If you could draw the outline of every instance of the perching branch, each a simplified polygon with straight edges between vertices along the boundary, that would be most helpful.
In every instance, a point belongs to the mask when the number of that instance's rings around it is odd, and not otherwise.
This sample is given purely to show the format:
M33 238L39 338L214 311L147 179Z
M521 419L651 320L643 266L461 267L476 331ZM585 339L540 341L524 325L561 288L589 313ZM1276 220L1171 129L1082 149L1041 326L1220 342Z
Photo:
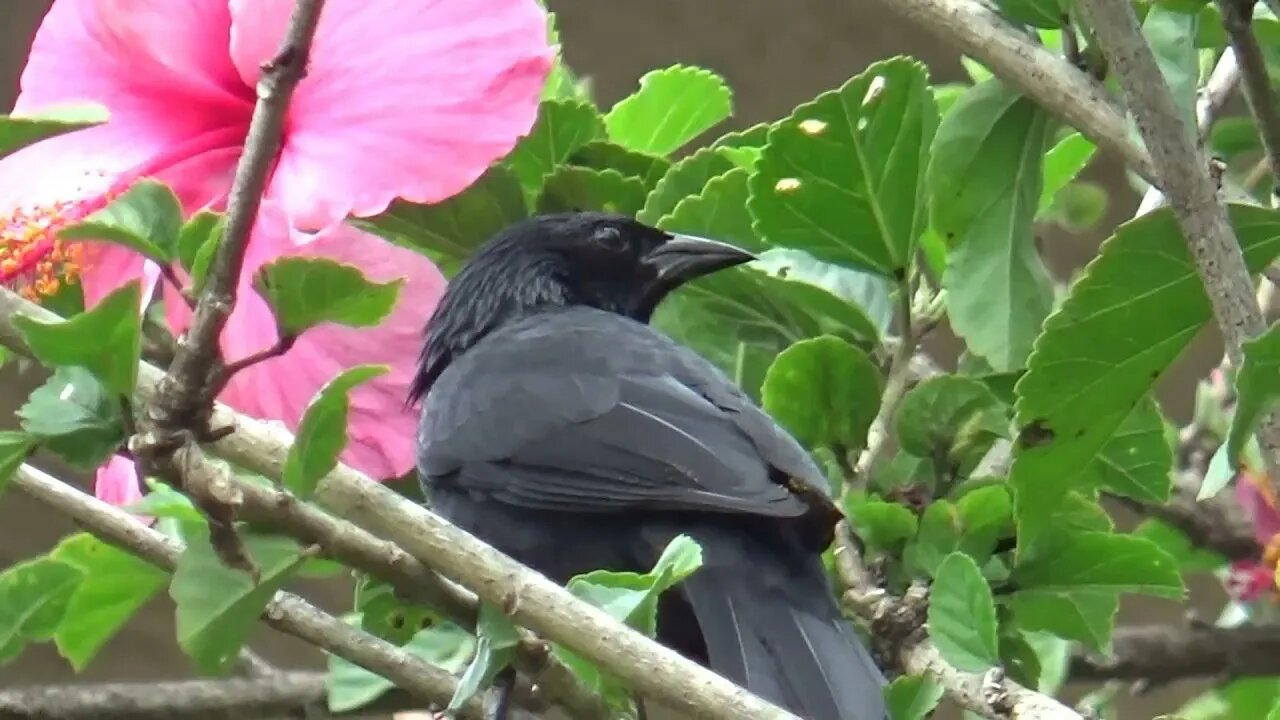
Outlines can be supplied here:
M234 483L241 500L238 513L242 519L275 528L303 542L320 547L324 555L390 583L400 596L438 610L465 629L474 630L478 611L474 595L444 579L393 543L381 539L353 524L336 518L282 490L228 478L226 482ZM572 672L549 653L547 644L526 631L521 631L521 640L517 650L516 667L552 701L560 705L570 717L579 720L598 720L608 717L608 709L600 697L582 684ZM190 445L179 450L179 460L183 465L210 464L200 446Z
M1012 26L990 8L977 0L876 0L886 9L914 23L927 32L987 65L1002 81L1011 85L1074 127L1101 148L1117 153L1131 169L1153 184L1162 185L1148 152L1130 140L1128 124L1122 112L1100 84L1062 58L1032 41L1032 36Z
M267 677L247 679L203 679L166 682L135 682L46 685L0 690L0 717L16 720L172 720L219 720L261 718L302 717L318 720L343 716L328 712L326 705L326 674L322 672L293 671L276 673ZM419 709L422 704L401 691L389 691L386 695L359 709L360 715Z
M904 673L925 676L944 688L948 697L962 707L990 720L1083 720L1081 715L1047 695L1027 689L1007 678L998 669L979 675L959 671L945 661L936 647L928 638L924 625L928 594L922 586L913 586L903 598L894 597L878 586L870 571L866 568L855 544L849 540L849 531L842 526L837 533L836 563L839 574L846 589L843 597L844 605L869 626L877 652Z
M1230 45L1239 61L1243 77L1243 85L1246 102L1255 121L1267 161L1274 179L1280 181L1280 109L1277 105L1263 51L1251 27L1255 0L1218 0L1222 20Z
M480 600L503 609L518 624L531 629L540 636L569 647L640 693L676 710L711 720L791 719L795 716L761 699L693 661L623 625L595 607L580 600L540 574L525 567L433 513L340 462L319 484L314 497L323 507L396 544L426 566L475 593ZM293 437L284 428L240 415L216 402L210 417L213 426L233 430L208 447L218 455L246 469L279 480ZM10 319L19 313L44 322L57 321L57 316L5 289L0 289L0 343L18 352L30 353ZM146 403L158 394L163 372L144 362L139 369L136 397Z
M1242 361L1242 343L1263 333L1265 326L1253 292L1253 284L1214 181L1208 170L1208 161L1182 119L1129 4L1123 0L1079 0L1102 47L1120 81L1133 114L1147 146L1175 216L1186 237L1224 339L1227 355L1237 366ZM1265 417L1257 434L1270 477L1280 477L1280 417L1274 411Z
M1195 677L1230 678L1249 676L1272 676L1280 674L1280 625L1250 625L1228 628L1197 624L1189 624L1181 628L1164 625L1153 625L1118 628L1115 632L1111 657L1099 657L1077 652L1071 659L1069 677L1074 680L1139 680L1158 684Z
M444 708L456 690L457 680L445 671L379 638L367 634L316 608L301 598L285 592L278 592L263 612L262 619L268 626L301 639L391 680L410 693ZM168 572L173 571L184 548L179 542L145 526L126 512L86 494L25 463L14 475L13 485L34 499L73 519L87 531L101 539L125 550ZM473 697L462 710L462 717L483 718L482 702Z

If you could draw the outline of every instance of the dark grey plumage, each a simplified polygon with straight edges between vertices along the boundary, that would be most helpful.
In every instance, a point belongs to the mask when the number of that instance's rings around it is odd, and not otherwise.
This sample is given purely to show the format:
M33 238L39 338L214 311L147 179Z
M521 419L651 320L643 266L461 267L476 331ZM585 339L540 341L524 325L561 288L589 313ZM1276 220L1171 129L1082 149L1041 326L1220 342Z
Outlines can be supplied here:
M658 300L684 280L743 261L749 256L678 240L626 218L597 214L547 216L509 230L485 246L454 279L430 323L416 395L424 396L417 464L434 508L461 526L559 582L594 568L646 571L675 534L688 533L703 545L705 565L663 600L659 617L659 639L761 695L814 720L881 720L883 677L838 611L820 559L838 518L819 470L802 448L713 365L645 324Z

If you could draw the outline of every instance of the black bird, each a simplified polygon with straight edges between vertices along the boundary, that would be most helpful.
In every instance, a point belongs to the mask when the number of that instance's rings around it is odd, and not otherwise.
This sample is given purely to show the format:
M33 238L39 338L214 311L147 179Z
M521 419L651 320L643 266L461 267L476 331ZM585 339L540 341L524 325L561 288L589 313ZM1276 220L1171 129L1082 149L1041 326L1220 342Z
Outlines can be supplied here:
M511 226L484 244L452 280L431 319L410 401L423 401L418 441L417 465L432 507L455 523L559 583L593 569L648 571L671 538L686 532L703 547L704 566L662 598L658 623L659 640L761 696L813 720L883 720L883 677L837 607L820 558L839 518L819 470L803 448L711 363L647 325L655 306L670 292L691 279L750 261L752 255L720 242L663 232L627 217L597 213L543 215Z

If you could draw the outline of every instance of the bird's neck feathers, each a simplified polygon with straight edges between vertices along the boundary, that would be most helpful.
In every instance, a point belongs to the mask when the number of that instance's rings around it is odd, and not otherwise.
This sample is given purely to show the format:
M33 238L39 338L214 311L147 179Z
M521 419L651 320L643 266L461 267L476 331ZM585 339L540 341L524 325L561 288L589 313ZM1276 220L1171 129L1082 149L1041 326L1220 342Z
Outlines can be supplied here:
M410 390L409 403L420 401L448 365L493 332L505 326L535 314L579 304L574 290L561 280L554 260L534 258L509 267L505 273L483 272L484 268L474 264L465 266L451 282L427 325L425 343L419 361L418 373Z

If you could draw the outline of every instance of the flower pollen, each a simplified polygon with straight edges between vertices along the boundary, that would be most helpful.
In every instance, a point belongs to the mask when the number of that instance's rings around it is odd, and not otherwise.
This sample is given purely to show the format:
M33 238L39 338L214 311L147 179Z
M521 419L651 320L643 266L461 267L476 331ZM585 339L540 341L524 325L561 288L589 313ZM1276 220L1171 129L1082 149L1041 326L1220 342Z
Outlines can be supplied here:
M45 204L16 208L6 217L0 215L0 285L8 286L29 300L36 301L53 295L66 286L76 284L84 267L87 251L85 243L61 239L61 231L84 220L88 216L104 207L126 188L115 182L106 192L88 194L76 200L60 200Z

